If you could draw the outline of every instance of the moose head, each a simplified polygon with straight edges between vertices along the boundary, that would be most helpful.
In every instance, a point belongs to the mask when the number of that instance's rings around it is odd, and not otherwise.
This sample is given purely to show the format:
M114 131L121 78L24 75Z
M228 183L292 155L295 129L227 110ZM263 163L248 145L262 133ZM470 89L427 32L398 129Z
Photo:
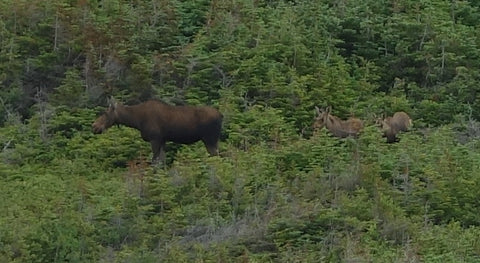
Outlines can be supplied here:
M96 134L102 133L109 128L115 124L117 117L117 113L116 111L117 107L117 103L113 97L112 96L109 100L109 106L105 112L99 117L98 117L92 125L93 132Z

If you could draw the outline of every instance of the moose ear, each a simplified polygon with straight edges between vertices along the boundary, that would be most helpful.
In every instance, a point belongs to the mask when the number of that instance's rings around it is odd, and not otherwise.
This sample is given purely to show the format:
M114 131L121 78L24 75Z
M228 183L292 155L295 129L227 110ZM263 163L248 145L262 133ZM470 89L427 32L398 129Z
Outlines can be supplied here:
M317 115L321 115L321 110L317 107L319 106L315 106L315 111Z
M325 112L330 113L331 113L331 108L332 110L331 106L327 106L326 110L325 111Z

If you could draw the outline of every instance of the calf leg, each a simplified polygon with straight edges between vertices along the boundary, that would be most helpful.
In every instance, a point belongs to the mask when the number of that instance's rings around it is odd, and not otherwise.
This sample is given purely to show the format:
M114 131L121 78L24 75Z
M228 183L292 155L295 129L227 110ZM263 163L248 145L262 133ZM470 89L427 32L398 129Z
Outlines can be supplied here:
M393 143L398 142L398 139L397 139L395 134L391 133L387 133L386 138L387 136L387 143Z

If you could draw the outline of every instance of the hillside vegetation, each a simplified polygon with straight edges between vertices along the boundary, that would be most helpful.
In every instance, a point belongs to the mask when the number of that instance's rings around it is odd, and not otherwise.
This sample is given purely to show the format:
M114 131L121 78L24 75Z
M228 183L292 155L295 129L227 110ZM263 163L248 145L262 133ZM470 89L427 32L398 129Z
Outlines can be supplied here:
M0 10L0 262L480 262L480 106L480 4L475 1L447 0L334 1L202 0L130 0L2 0ZM225 115L219 156L209 157L202 143L187 145L167 144L167 165L150 166L151 149L135 129L114 126L102 135L94 135L90 125L105 108L110 95L129 105L155 97L171 104L212 105ZM316 107L331 106L333 114L344 119L354 116L365 121L365 127L358 138L338 139L325 130L312 131ZM413 129L399 135L400 142L388 145L375 123L377 117L403 110L413 118Z

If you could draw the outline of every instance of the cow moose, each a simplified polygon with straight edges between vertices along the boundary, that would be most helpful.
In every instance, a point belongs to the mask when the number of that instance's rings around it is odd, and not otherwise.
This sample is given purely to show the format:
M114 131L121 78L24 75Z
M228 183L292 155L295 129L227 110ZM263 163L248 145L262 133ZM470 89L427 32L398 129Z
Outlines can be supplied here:
M407 113L402 111L400 112L395 112L393 116L380 119L380 124L383 134L387 139L387 143L391 143L398 142L397 134L402 131L403 132L408 130L412 125L412 120Z
M152 163L165 162L165 143L169 141L182 144L190 144L198 141L202 141L210 155L218 155L218 143L221 131L223 116L217 109L206 106L173 106L157 100L150 100L136 105L128 106L117 103L112 99L108 108L105 113L96 119L92 126L94 134L98 134L103 132L115 124L119 125L121 124L139 130L144 141L150 142L153 154Z
M315 106L316 114L315 120L313 126L314 130L319 130L325 127L336 137L345 138L351 136L356 138L361 130L363 129L363 123L360 119L352 117L346 120L342 120L339 118L331 114L331 107L327 107L324 111Z

